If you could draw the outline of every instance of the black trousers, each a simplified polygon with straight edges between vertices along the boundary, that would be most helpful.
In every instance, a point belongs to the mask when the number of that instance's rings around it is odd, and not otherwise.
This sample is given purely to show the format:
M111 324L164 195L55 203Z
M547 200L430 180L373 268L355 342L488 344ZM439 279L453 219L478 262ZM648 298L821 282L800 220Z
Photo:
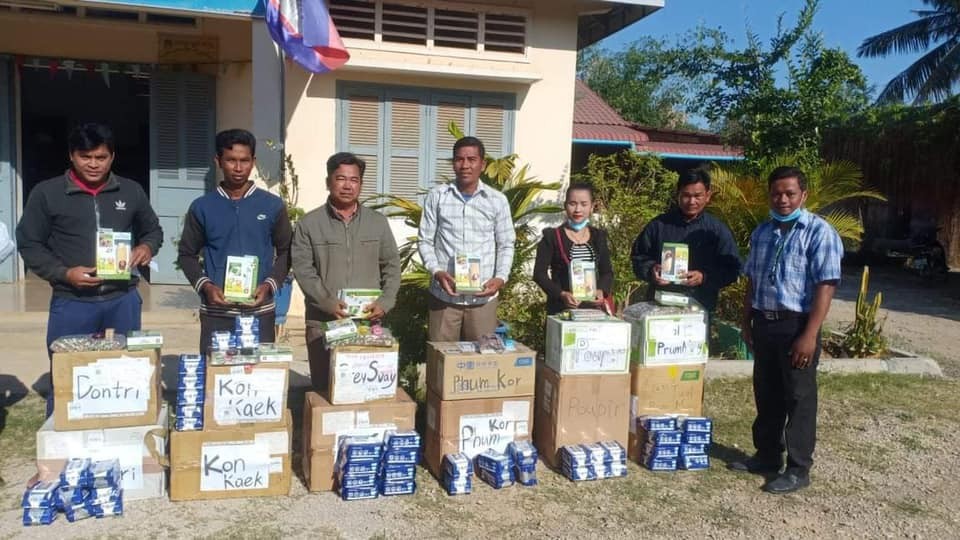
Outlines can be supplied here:
M219 317L207 315L201 313L200 318L201 326L200 343L199 352L205 355L210 346L212 334L217 331L233 331L235 327L235 317ZM260 328L260 341L263 343L275 343L275 312L266 313L258 316Z
M821 350L819 332L814 357L806 369L798 369L791 366L790 353L794 340L804 331L808 317L771 321L756 313L752 320L754 351L754 363L753 382L757 416L753 424L753 439L758 458L780 463L782 452L787 451L787 470L806 475L813 463L813 453L815 449L818 395L816 373Z

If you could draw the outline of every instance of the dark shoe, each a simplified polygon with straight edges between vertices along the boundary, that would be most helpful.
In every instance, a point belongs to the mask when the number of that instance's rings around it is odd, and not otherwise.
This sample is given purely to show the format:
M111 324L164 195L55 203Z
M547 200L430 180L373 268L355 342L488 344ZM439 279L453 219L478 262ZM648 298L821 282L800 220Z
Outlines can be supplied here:
M768 493L777 494L785 494L794 492L810 485L809 474L800 474L793 472L786 472L764 485L762 489Z
M754 474L774 474L779 473L782 467L781 463L762 459L755 456L741 461L731 462L727 465L727 469L738 472L744 472Z

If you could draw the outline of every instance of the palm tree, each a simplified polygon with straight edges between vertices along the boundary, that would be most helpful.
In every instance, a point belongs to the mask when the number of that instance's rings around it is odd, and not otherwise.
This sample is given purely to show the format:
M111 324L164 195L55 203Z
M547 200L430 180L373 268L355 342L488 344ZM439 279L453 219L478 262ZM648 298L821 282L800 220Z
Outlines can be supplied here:
M712 171L712 189L714 193L710 208L713 213L727 224L742 252L746 253L752 231L760 224L769 219L769 205L767 177L777 167L791 164L795 161L792 156L781 156L763 164L759 171L747 172L744 165L719 166ZM818 214L834 227L845 242L856 244L861 240L864 231L862 221L859 215L845 208L843 204L860 199L886 200L882 194L865 187L862 174L857 165L848 161L837 161L823 164L807 172L807 199L804 208Z
M960 0L922 0L934 9L914 10L919 19L865 39L858 49L858 57L884 57L892 53L907 53L926 52L924 55L888 82L878 98L880 102L903 102L908 95L914 95L914 105L930 101L941 101L951 95L953 87L960 79ZM938 44L927 53L932 44Z

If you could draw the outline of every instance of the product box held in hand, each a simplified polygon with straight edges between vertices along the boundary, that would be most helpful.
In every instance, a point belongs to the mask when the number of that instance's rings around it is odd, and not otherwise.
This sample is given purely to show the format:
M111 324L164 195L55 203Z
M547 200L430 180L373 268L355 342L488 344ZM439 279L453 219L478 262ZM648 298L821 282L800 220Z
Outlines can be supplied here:
M54 430L69 430L150 425L155 423L160 410L160 349L138 351L102 351L54 353L52 360L52 375L54 391Z
M571 293L576 300L592 302L596 300L597 285L596 270L596 264L592 261L587 261L580 259L575 259L570 261L570 281Z
M113 459L120 460L121 487L127 500L132 500L162 497L166 496L166 468L161 464L165 461L168 418L167 406L163 405L156 418L149 424L143 426L65 431L54 431L54 418L49 418L36 433L38 479L43 481L59 479L60 474L68 460L74 458L88 458L95 461Z
M251 303L255 296L259 274L259 258L250 254L245 256L227 256L223 294L227 301L239 303Z
M128 232L121 232L108 229L100 229L97 236L96 259L96 276L105 280L129 280L132 275L129 266L132 250L132 234Z
M427 387L443 400L455 400L533 395L535 388L535 364L536 352L521 344L517 343L514 351L505 351L493 354L481 354L474 349L467 351L456 342L427 342Z
M291 475L291 418L289 410L284 410L282 426L245 425L214 431L171 432L170 497L173 501L288 495L290 489Z
M382 290L378 289L369 289L350 288L339 290L338 299L346 304L346 311L349 317L354 318L363 318L367 315L362 310L368 305L378 300L382 294Z
M333 405L317 392L307 392L304 405L302 462L303 474L309 491L330 491L334 489L335 479L335 470L340 442L347 437L376 435L382 437L393 432L408 432L414 429L417 404L399 387L394 399L359 404Z
M234 365L207 365L206 370L204 425L204 430L230 429L241 424L256 424L262 426L283 427L286 421L283 416L286 406L289 371L289 363L277 363Z
M537 373L534 441L544 461L553 468L560 468L559 450L564 446L601 441L616 441L623 445L628 443L628 424L630 416L629 402L630 375L626 373L597 375L560 375L550 367L539 363Z
M689 256L689 249L686 244L678 243L664 243L661 254L661 267L660 276L663 280L676 283L684 281L688 270Z
M489 448L505 453L509 443L518 440L530 440L533 427L533 396L519 396L504 398L485 398L445 401L432 391L428 391L427 398L424 463L436 477L440 479L440 465L444 455L462 453L472 458Z
M457 294L474 293L479 292L483 290L483 281L480 273L481 265L481 258L461 253L454 256L454 277Z
M551 315L547 320L545 363L561 375L574 374L626 373L629 368L631 337L631 324L617 319L598 321L567 321Z
M395 342L392 347L382 347L347 345L333 346L330 350L330 383L328 399L332 404L354 404L382 400L391 400L396 397L398 385L399 344Z

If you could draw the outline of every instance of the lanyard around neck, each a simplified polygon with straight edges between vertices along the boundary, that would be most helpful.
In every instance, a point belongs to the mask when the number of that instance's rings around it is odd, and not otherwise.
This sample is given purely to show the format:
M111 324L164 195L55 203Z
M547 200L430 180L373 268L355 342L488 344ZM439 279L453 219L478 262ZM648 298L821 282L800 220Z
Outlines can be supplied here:
M797 223L794 223L786 234L781 233L781 238L776 244L776 250L774 254L773 260L770 266L769 277L772 283L776 282L777 269L782 257L786 244L792 237L797 227Z

